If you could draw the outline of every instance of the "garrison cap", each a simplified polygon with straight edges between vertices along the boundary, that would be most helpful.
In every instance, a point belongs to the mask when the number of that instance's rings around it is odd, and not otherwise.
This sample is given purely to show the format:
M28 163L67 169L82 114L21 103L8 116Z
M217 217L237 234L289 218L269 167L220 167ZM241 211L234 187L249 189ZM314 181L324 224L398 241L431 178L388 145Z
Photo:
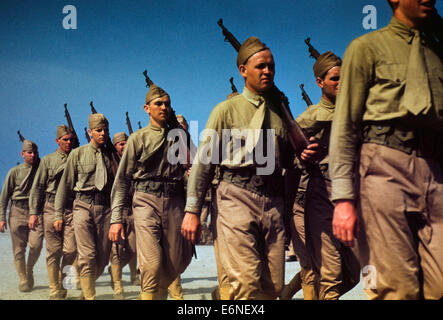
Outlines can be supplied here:
M333 53L331 51L327 51L319 56L313 66L313 69L315 77L318 77L323 78L330 69L336 66L341 66L342 62L341 58L337 56Z
M72 134L73 132L69 127L63 124L57 127L57 136L56 134L57 139L59 139L63 136L68 134Z
M245 64L250 57L255 54L261 51L269 49L269 48L256 37L250 37L242 44L239 50L237 58L237 66L238 68L241 64Z
M157 98L159 98L168 95L168 94L166 91L154 84L152 84L149 88L148 92L145 99L145 103L146 105L150 103L149 102Z
M112 142L114 145L119 142L123 141L127 141L128 139L128 137L125 132L119 132L115 134L114 134Z
M102 113L96 113L94 114L90 114L89 117L89 129L92 129L107 128L109 127L109 123Z
M22 150L23 152L30 151L38 151L38 147L33 141L29 140L24 140L23 143Z

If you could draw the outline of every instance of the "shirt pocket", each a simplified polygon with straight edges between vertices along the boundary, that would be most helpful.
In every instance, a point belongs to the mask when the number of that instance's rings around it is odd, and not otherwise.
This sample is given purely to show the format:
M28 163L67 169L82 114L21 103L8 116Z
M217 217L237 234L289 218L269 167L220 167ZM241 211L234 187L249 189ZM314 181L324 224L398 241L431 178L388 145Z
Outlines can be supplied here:
M376 66L374 84L370 90L370 97L368 100L369 105L376 107L375 113L391 113L400 111L401 105L401 99L404 94L406 83L407 65L398 63L382 63Z

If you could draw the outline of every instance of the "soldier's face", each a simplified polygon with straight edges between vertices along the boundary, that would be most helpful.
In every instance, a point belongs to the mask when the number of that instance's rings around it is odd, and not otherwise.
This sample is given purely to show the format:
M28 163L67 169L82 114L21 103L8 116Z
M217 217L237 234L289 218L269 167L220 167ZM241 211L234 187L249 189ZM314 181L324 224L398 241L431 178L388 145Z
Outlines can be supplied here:
M37 160L39 156L38 150L33 150L35 151L25 151L21 152L21 154L24 160L24 162L30 165L33 165Z
M72 149L73 140L73 136L72 134L68 134L63 136L58 139L56 139L56 141L59 146L60 151L66 154L69 154Z
M335 100L338 93L340 78L340 73L341 67L337 66L330 69L325 76L324 79L317 77L317 84L322 90L322 94L326 96L330 101L335 103Z
M119 156L121 157L123 153L124 149L126 145L127 141L121 141L119 142L114 145Z
M149 104L144 106L145 111L149 114L151 122L156 125L160 127L165 127L168 119L171 113L171 103L168 95L155 99L149 102Z
M88 130L90 137L91 135L91 140L97 147L101 147L104 146L109 136L109 129L107 128L99 128L95 129L90 129Z
M436 0L389 0L394 7L394 15L400 20L404 22L413 27L417 27L425 20L435 11L434 7L435 7Z
M260 95L266 92L273 87L274 83L275 69L275 63L272 54L270 50L265 50L257 53L250 57L245 65L240 65L239 70L241 74L245 80L245 86L253 92Z

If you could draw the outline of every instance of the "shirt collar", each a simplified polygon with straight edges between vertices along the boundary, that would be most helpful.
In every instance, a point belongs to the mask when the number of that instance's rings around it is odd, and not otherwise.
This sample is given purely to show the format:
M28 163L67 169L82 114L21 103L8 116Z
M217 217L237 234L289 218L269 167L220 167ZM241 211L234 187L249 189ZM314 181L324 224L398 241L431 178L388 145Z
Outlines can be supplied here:
M165 128L162 128L156 125L155 125L151 122L150 121L147 127L150 131L151 130L158 132L164 132L165 130Z
M412 28L403 22L400 21L400 20L393 16L388 26L389 29L402 38L407 42L410 44L412 41L416 33L419 32L417 29Z
M334 111L335 107L336 106L324 98L322 97L321 96L320 105L320 106L332 112Z
M251 103L256 107L258 107L263 103L265 102L265 98L256 94L251 91L245 86L243 90L242 95Z
M69 156L67 154L61 151L59 151L61 150L57 148L56 151L62 158Z

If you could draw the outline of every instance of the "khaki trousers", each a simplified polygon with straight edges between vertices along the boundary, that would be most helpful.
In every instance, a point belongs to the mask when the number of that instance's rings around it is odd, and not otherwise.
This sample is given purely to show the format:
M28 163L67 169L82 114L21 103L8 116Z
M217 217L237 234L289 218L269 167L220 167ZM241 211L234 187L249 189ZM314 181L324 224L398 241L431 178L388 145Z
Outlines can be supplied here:
M64 266L73 265L75 259L77 254L77 248L75 238L73 222L73 215L72 211L65 212L63 219L64 220L62 232L57 232L54 228L53 223L55 214L54 203L45 202L44 209L44 234L46 245L46 262L48 271L52 266L63 273Z
M29 229L28 225L29 217L29 210L13 205L12 204L10 211L10 216L9 221L12 244L13 254L16 266L18 262L25 263L27 271L32 271L32 270L40 255L43 244L44 233L43 228L43 220L42 216L38 216L38 220L39 224L35 231ZM29 244L29 250L27 262L25 257L26 253L26 249Z
M110 264L120 265L122 269L125 266L134 258L136 258L136 238L134 224L133 219L133 215L129 216L124 216L123 223L125 230L125 235L126 239L124 240L124 244L119 244L118 246L113 242L110 257Z
M136 236L137 256L139 263L141 282L141 289L142 293L154 293L160 290L166 290L173 281L184 271L191 261L192 255L192 248L191 243L185 240L181 234L181 225L183 218L185 201L183 197L159 197L149 193L139 192L135 192L133 199L133 213Z
M334 236L332 230L332 222L334 207L330 199L331 186L329 181L319 174L312 174L309 179L306 197L305 212L306 232L307 230L306 240L307 246L311 253L314 262L314 266L319 277L318 282L318 296L320 300L335 300L353 288L360 281L360 266L358 258L358 253L350 248L345 246L338 240Z
M316 275L313 264L312 258L310 254L306 245L305 230L305 219L304 208L294 201L293 210L293 218L290 222L291 234L291 240L294 251L297 257L301 267L300 274L303 285L315 286Z
M222 180L217 190L217 208L218 212L216 226L217 243L216 249L222 266L228 277L232 290L232 298L237 300L244 299L250 300L257 299L274 299L278 297L284 285L285 256L283 215L284 203L282 198L261 196Z
M362 145L360 163L360 202L361 216L359 240L364 287L369 299L441 299L443 295L443 177L441 164L434 160L417 157L414 151L410 155L388 147L367 143Z
M106 265L108 264L111 247L111 242L108 237L110 225L111 211L109 207L101 205L90 204L79 200L75 200L73 208L73 217L75 236L78 254L78 265L80 278L87 277L91 277L96 280L103 272Z

